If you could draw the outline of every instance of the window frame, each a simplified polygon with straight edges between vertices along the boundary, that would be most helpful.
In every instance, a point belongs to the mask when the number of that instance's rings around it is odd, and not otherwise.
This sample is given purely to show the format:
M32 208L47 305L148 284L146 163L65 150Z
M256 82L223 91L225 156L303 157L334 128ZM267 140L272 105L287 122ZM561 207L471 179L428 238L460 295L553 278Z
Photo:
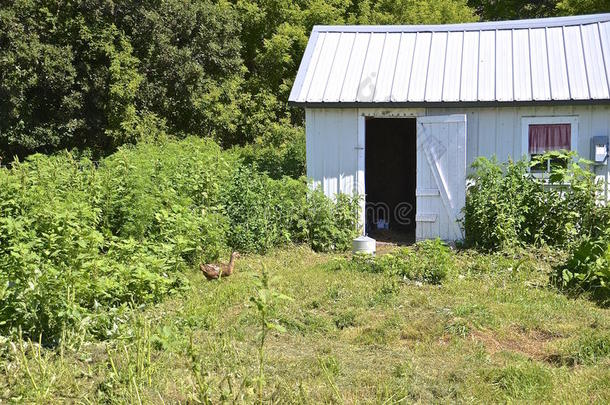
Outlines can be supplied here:
M577 152L578 142L578 132L579 116L531 116L529 117L522 117L522 155L526 156L528 161L531 161L531 156L529 152L529 125L535 124L542 125L565 124L570 124L571 133L570 146L570 151ZM531 171L532 173L541 174L548 174L550 170L550 163L547 163L547 171Z

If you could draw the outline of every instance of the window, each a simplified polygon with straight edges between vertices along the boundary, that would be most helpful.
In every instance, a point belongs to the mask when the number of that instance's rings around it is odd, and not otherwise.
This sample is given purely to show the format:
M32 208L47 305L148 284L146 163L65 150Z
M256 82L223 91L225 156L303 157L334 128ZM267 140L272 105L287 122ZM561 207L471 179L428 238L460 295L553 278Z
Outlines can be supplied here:
M577 132L578 122L577 117L525 117L522 119L523 133L523 152L531 159L549 152L564 150L569 151L576 150L577 140ZM553 167L567 167L568 161L559 157L547 159L531 167L531 171L541 173L550 172Z

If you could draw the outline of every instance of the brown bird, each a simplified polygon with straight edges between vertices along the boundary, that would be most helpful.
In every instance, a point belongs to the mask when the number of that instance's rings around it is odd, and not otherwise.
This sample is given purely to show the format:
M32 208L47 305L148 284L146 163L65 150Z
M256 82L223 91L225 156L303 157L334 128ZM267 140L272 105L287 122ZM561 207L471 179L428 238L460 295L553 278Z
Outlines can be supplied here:
M209 280L217 279L220 277L226 277L232 274L234 269L235 259L239 257L239 253L234 251L231 255L230 260L228 264L200 264L200 269L204 276Z

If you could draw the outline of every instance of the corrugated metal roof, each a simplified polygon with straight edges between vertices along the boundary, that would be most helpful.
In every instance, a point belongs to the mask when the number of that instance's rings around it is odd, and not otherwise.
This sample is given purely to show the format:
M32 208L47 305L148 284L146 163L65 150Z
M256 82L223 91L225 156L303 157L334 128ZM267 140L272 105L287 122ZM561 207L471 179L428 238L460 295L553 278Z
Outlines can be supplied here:
M318 26L314 27L288 101L299 104L348 103L369 104L481 103L610 100L610 14L469 24L402 26Z

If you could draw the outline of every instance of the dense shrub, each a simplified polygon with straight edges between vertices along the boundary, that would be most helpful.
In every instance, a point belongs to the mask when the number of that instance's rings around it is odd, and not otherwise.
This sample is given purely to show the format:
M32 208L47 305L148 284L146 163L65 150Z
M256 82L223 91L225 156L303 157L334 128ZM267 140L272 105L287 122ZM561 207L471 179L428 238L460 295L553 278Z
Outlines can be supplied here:
M314 250L319 251L346 250L350 248L353 238L357 236L357 215L359 207L359 198L356 196L350 196L343 194L336 195L336 200L332 201L325 197L320 189L315 189L308 192L306 210L304 219L307 225L307 240Z
M555 152L539 157L543 159L565 160L568 164L553 166L550 174L543 179L536 177L529 172L527 163L523 161L500 164L495 160L480 158L474 163L464 211L464 223L467 244L491 250L524 245L545 245L568 249L570 258L554 272L551 278L554 284L573 293L586 292L605 305L610 304L610 209L597 201L599 186L595 181L595 175L585 167L587 162L581 161L572 153L566 154Z
M273 246L288 243L309 243L314 250L319 251L348 250L357 231L358 198L341 194L334 201L326 197L321 190L308 188L305 179L297 180L287 177L276 180L247 166L242 166L236 172L224 191L224 205L230 224L227 234L229 245L243 252L264 252Z
M228 231L228 240L230 245L243 252L263 252L276 245L293 241L300 232L291 221L302 216L301 212L304 206L306 188L299 181L288 178L278 181L270 179L267 175L259 173L252 168L243 166L238 169L231 180L223 191L223 201L230 224Z
M401 249L392 254L386 254L379 256L373 256L366 254L355 254L351 260L338 262L338 267L375 273L383 273L400 276L410 280L435 284L440 284L455 270L456 264L454 255L450 248L439 239L419 242L415 246Z
M602 305L606 306L610 305L610 238L605 238L593 239L586 237L570 250L570 256L565 264L559 267L551 279L560 287L571 293L584 293L588 294Z
M262 253L274 246L290 243L308 243L316 250L348 249L355 231L357 198L339 197L336 203L309 188L306 181L285 177L275 180L251 166L243 164L238 153L222 151L215 142L190 137L183 141L157 140L122 149L100 162L98 167L86 158L77 159L70 152L50 157L35 155L23 163L15 162L10 169L0 169L0 335L22 330L24 336L35 338L41 335L46 343L53 344L67 327L82 326L104 335L103 325L113 325L105 316L97 316L105 310L131 304L155 302L185 286L183 271L199 262L218 259L221 253L228 255L230 249Z
M154 246L132 240L105 236L101 223L102 211L100 207L102 188L98 174L92 163L86 160L76 160L68 153L53 157L33 156L27 162L14 164L12 170L0 170L0 269L0 330L19 327L26 336L36 337L41 333L46 343L58 336L63 328L81 321L89 310L98 305L110 306L126 302L136 303L154 301L183 284L176 272L179 265L168 252L163 252L164 246Z
M297 178L305 174L306 153L305 138L305 134L303 128L275 125L272 126L268 133L256 141L255 143L236 148L246 164L256 165L260 171L267 173L270 177L277 179L286 176Z
M123 148L100 163L99 174L102 190L100 203L104 228L123 238L145 239L162 243L172 243L182 255L188 255L192 261L201 254L206 261L216 259L225 242L227 221L222 214L222 203L221 198L223 187L229 180L236 164L235 157L222 151L215 142L192 138L179 142L140 143L137 148Z
M516 162L499 163L494 159L478 158L472 166L473 172L469 179L463 223L465 228L467 244L487 249L493 249L527 244L566 247L577 241L580 236L591 234L594 230L599 209L596 205L597 186L593 174L581 166L574 154L560 154L556 152L541 158L564 159L568 162L567 167L553 167L552 173L544 180L536 177L529 172L527 162L523 160Z

